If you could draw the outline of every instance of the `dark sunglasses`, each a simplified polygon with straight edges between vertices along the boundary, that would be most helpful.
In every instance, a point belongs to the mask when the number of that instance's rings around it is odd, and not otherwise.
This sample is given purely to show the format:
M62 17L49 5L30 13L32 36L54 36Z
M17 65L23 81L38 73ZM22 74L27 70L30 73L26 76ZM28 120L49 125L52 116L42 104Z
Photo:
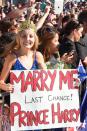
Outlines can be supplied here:
M53 33L53 28L47 27L46 27L42 29L41 33L42 37L45 33Z

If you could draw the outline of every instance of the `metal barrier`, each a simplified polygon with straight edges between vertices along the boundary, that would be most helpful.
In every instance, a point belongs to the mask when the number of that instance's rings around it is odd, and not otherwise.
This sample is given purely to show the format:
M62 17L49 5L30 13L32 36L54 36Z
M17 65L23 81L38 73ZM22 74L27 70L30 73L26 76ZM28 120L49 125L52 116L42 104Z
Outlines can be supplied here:
M4 114L4 108L5 96L9 96L9 93L5 92L1 93L0 94L0 131L5 131L2 129L4 129L3 127L4 123L3 125L4 120L3 122Z

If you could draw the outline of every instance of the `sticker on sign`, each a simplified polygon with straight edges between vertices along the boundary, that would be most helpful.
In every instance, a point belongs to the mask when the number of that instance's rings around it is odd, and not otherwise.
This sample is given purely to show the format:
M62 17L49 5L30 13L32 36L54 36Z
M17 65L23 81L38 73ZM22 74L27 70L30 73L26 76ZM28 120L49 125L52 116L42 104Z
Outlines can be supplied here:
M63 12L63 6L64 0L55 0L54 6L55 14L59 14Z

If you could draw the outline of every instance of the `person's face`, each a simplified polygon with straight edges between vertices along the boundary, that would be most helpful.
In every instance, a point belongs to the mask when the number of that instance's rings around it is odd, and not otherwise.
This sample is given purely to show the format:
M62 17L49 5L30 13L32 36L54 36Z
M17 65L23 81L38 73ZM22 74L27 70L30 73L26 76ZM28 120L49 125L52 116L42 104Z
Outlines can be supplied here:
M54 14L50 14L49 18L50 16L50 21L52 24L56 24L56 15Z
M75 36L74 37L76 42L79 41L82 36L83 28L82 26L81 28L77 29L75 29L74 34Z
M56 33L54 38L52 40L50 44L51 50L51 52L56 53L54 52L58 51L58 49L59 41L58 43L59 37L57 33Z
M31 29L27 29L23 31L20 36L20 44L21 48L26 48L30 49L34 46L35 40L35 35L33 30Z
M28 3L31 7L35 2L35 0L28 0Z
M7 3L6 3L9 8L10 6L10 2L8 0Z

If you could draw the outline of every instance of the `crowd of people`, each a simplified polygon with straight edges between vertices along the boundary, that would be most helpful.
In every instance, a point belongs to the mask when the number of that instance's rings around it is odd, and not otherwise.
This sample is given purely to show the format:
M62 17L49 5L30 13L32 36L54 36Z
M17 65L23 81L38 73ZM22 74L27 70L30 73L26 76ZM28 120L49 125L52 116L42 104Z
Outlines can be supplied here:
M6 5L2 7L1 5L0 10L0 88L2 93L4 92L3 91L11 93L13 90L13 86L10 84L9 75L10 70L26 70L47 69L77 69L78 65L79 65L79 61L81 61L87 73L87 2L75 2L71 1L71 2L64 3L64 7L63 12L62 11L60 15L55 13L54 5L54 1L50 0L29 0L28 3L23 4L19 3L16 7L16 5L12 5L8 0L6 4ZM87 85L86 79L81 83L80 94L80 104L82 103L86 90L86 83ZM9 118L9 112L10 100L9 95L5 97L4 106L5 111L4 111ZM61 128L57 129L47 129L53 131L57 130L58 131L69 130L69 128ZM86 118L86 124L87 122L86 114L84 118L84 120L82 116L81 119L82 124ZM82 131L83 131L83 123L79 129L77 130ZM10 127L9 129L5 129L3 130L10 131ZM87 112L86 108L83 112ZM71 129L74 130L74 128ZM87 108L87 103L86 106ZM7 124L10 126L8 123Z

